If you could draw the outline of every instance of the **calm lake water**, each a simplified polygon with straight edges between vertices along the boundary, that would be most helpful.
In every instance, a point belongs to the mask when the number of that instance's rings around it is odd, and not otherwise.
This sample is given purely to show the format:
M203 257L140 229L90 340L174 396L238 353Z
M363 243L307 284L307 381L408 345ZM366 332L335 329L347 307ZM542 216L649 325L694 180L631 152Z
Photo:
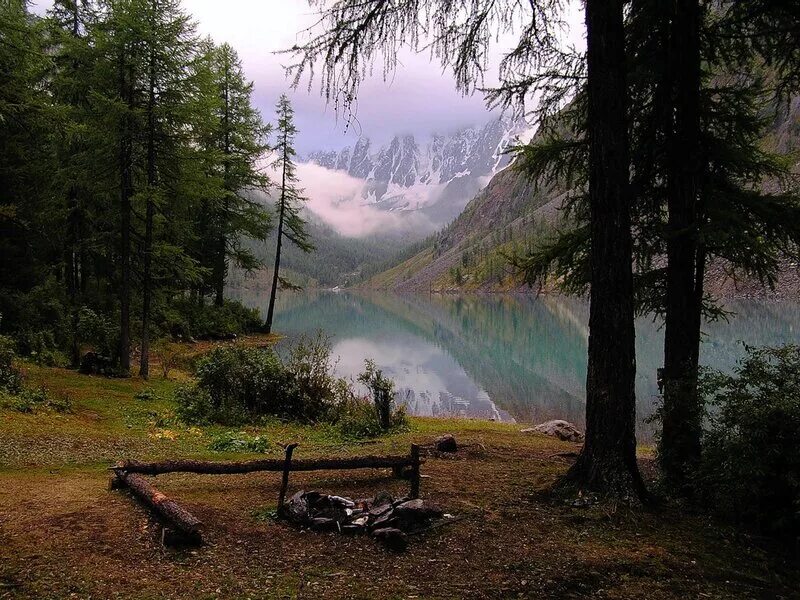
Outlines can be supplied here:
M284 293L276 309L275 330L292 338L322 330L331 336L338 375L352 377L362 370L365 358L372 358L396 383L399 401L414 415L457 416L534 423L557 417L583 424L589 304L571 298L482 295L427 295L405 296L383 293L318 292ZM739 301L726 305L735 314L728 323L707 323L700 358L704 365L729 370L743 353L742 342L755 345L797 342L800 335L800 304ZM659 324L643 318L637 322L637 401L640 435L649 438L649 427L643 422L652 414L657 396L656 369L662 364L663 336ZM267 296L241 290L240 299L266 313Z

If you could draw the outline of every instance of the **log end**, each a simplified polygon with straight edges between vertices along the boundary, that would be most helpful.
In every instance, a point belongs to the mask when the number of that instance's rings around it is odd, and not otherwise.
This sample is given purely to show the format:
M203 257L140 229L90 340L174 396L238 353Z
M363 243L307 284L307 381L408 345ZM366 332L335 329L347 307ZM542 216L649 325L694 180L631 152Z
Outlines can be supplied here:
M175 528L167 527L163 527L162 530L161 542L164 547L194 547L202 545L203 541L201 532L197 530L190 532L185 532Z

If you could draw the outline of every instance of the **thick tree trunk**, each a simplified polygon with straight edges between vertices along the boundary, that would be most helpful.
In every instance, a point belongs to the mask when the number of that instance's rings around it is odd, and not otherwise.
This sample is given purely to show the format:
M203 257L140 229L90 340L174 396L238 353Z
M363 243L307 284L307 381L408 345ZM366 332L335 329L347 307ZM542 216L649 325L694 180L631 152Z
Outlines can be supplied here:
M120 370L127 375L130 370L130 314L131 292L131 237L130 232L131 222L132 168L132 134L130 124L130 118L127 113L132 107L132 83L130 73L126 73L124 53L120 62L120 92L125 105L126 114L123 117L122 133L120 143L120 175L121 179L120 192L121 233L120 250L121 272L120 299L120 323L119 356Z
M666 478L679 489L685 489L700 454L701 415L697 395L697 357L700 331L697 309L697 287L702 288L702 276L698 282L696 270L698 255L697 193L700 153L699 143L700 59L699 25L700 9L698 0L673 0L670 54L670 79L672 83L673 124L669 131L669 171L667 175L668 194L667 281L663 378L664 385L663 426L660 453L660 461Z
M635 344L627 123L625 59L625 42L622 0L586 0L588 83L589 193L590 197L591 267L590 311L585 444L576 462L559 484L561 488L586 490L619 497L646 498L646 492L637 467L635 429Z
M279 279L279 274L285 212L285 207L286 199L285 195L286 187L286 162L289 158L287 155L287 149L288 139L284 131L283 150L283 161L279 217L277 235L276 252L274 264L274 269L268 311L264 328L265 333L271 333L273 321L275 304Z

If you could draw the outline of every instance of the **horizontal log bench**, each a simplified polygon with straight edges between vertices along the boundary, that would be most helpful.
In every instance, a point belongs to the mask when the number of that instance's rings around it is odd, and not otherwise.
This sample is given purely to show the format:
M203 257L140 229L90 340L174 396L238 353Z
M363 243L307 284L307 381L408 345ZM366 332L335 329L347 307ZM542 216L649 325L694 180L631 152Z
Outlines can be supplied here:
M410 498L419 498L420 482L420 447L412 444L409 456L370 456L346 458L329 458L292 460L292 453L297 444L289 444L285 450L285 458L227 462L184 459L149 462L130 460L119 461L111 470L115 473L109 486L113 489L126 488L172 526L175 530L164 527L162 541L166 544L183 543L202 544L202 522L159 491L143 476L180 472L202 474L243 474L257 472L274 471L283 473L278 502L279 511L284 502L290 471L345 470L372 468L391 468L397 477L405 476L404 470L409 468L408 477L410 481Z

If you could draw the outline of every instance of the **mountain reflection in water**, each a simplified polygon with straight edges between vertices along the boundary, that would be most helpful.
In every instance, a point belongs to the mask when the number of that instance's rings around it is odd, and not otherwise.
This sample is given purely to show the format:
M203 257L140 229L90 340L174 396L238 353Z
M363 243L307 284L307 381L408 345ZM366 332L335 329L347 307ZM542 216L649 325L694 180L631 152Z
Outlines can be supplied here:
M282 294L276 310L275 329L291 338L321 330L332 337L333 356L338 359L337 374L354 378L363 368L364 358L372 358L396 383L399 402L415 415L468 417L534 423L559 417L579 424L583 423L588 311L588 303L573 298L488 295L405 295L319 291ZM706 323L700 361L706 366L729 369L743 353L742 341L751 345L772 345L796 341L800 325L800 304L739 301L726 306L736 314L729 323ZM657 400L656 369L662 364L663 336L658 323L644 318L637 320L637 411L640 434L649 438L646 420L652 414ZM243 290L238 293L242 301L265 312L267 299L263 294Z

